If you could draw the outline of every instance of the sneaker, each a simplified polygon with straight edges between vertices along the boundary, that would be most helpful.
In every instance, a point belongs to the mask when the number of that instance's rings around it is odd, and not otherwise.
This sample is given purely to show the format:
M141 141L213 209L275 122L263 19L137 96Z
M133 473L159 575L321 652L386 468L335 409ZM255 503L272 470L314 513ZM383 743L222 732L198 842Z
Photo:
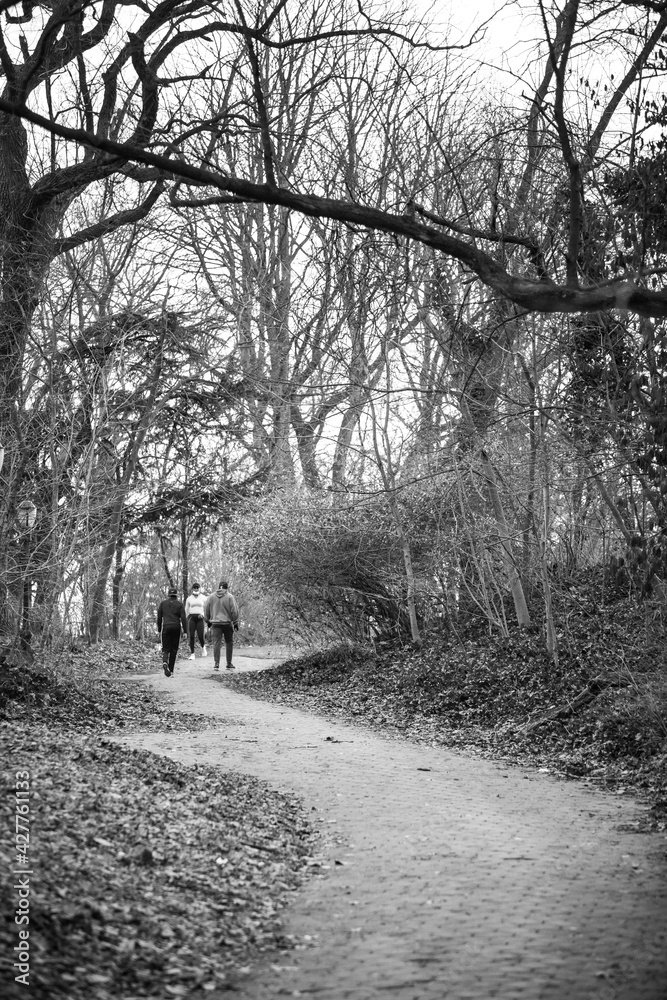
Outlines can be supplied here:
M202 648L202 653L203 657L206 657L208 655L206 646L205 644Z
M188 658L190 660L195 660L195 654L193 651Z
M170 669L168 663L164 662L163 665L164 674L168 677L171 676L172 671Z
M219 664L214 664L214 670L219 670Z
M235 669L235 667L234 665L230 663L231 664L226 664L226 669Z

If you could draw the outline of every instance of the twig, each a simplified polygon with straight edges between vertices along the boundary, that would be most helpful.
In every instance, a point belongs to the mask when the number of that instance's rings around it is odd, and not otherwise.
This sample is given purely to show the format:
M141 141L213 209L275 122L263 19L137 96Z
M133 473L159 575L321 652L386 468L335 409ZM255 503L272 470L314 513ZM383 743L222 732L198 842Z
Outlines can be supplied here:
M570 702L565 705L551 709L539 718L522 727L523 733L529 733L540 727L547 722L572 715L579 708L596 699L600 693L610 687L627 687L630 683L629 678L621 678L615 679L599 676L592 679L582 691Z

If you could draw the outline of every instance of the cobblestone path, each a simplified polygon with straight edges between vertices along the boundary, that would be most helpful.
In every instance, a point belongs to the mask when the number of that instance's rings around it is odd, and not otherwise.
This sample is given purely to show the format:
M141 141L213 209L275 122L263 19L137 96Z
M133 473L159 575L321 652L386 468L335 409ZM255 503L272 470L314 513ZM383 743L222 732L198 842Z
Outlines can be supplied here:
M226 689L207 661L179 661L173 678L155 675L147 682L173 694L178 709L221 717L220 727L206 732L128 735L122 742L187 762L197 761L257 776L278 788L298 793L322 835L321 856L324 865L285 912L286 931L304 941L292 954L269 957L230 993L209 994L217 1000L233 995L242 1000L295 996L330 1000L667 1000L667 837L659 834L641 835L617 829L635 819L641 807L631 801L536 772L377 735L362 727L330 722L318 716L251 699ZM239 669L253 669L266 664L247 655L234 658Z

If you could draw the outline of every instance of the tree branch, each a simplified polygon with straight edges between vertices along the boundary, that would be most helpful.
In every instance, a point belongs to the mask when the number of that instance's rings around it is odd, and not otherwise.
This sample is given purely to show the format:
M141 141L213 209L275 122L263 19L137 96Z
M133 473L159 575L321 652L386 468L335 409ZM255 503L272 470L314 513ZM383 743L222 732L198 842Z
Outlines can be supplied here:
M568 247L566 255L566 277L568 287L577 288L579 284L578 267L579 244L582 225L583 197L583 180L581 164L573 150L569 128L565 118L564 105L565 80L568 60L572 45L580 0L569 0L562 13L563 23L563 41L561 51L557 53L549 35L543 1L540 0L540 9L550 52L550 57L556 81L556 90L554 104L554 116L563 158L567 167L570 179L570 213Z
M139 222L147 216L165 188L165 182L161 180L154 187L146 199L138 207L117 213L69 237L56 241L54 252L54 256L64 253L93 240L98 239L124 226Z
M414 204L414 211L418 214L437 224L447 227L460 234L505 245L515 245L523 247L528 251L540 278L547 280L546 266L542 252L539 247L526 237L505 234L494 229L490 230L483 230L461 226L427 210L420 205Z
M663 13L644 46L607 104L601 117L586 147L585 165L589 166L596 154L605 131L613 115L647 61L653 51L667 29L667 13ZM652 5L653 10L667 9L667 4Z
M527 159L517 193L516 201L517 205L523 205L528 196L540 155L544 147L544 143L539 143L539 121L554 73L554 61L558 59L562 50L563 40L563 21L566 11L562 10L556 18L556 33L553 42L547 37L550 51L550 57L547 61L542 79L534 94L528 118L527 129Z
M259 63L250 33L246 31L245 38L251 68L255 98L260 128L265 176L267 183L273 187L277 187L274 165L274 156L266 106L263 91ZM236 0L235 6L244 28L247 27L241 4Z
M235 177L229 177L188 163L60 125L16 103L0 98L0 111L19 117L67 140L98 149L110 158L97 164L100 171L121 170L130 160L158 168L165 178L182 178L199 185L209 186L247 200L283 206L310 217L323 217L371 230L386 232L429 246L458 261L476 275L484 284L526 310L547 313L572 313L619 309L654 318L667 318L667 291L650 291L637 285L631 275L586 288L576 288L511 274L489 254L466 242L417 221L410 216L396 214L341 200L276 188Z

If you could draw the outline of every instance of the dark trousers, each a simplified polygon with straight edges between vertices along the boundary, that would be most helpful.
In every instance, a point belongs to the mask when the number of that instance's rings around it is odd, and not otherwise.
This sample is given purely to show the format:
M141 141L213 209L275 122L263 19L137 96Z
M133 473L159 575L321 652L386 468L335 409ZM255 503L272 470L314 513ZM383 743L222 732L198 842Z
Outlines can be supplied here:
M188 616L188 633L190 652L194 654L195 646L195 636L197 636L199 640L200 646L204 647L204 621L203 617Z
M162 626L162 655L163 663L168 664L169 668L173 671L179 647L181 631L180 626Z
M230 623L211 624L211 636L213 643L214 666L219 667L222 643L224 638L226 654L226 665L231 667L232 661L233 639L233 625Z

